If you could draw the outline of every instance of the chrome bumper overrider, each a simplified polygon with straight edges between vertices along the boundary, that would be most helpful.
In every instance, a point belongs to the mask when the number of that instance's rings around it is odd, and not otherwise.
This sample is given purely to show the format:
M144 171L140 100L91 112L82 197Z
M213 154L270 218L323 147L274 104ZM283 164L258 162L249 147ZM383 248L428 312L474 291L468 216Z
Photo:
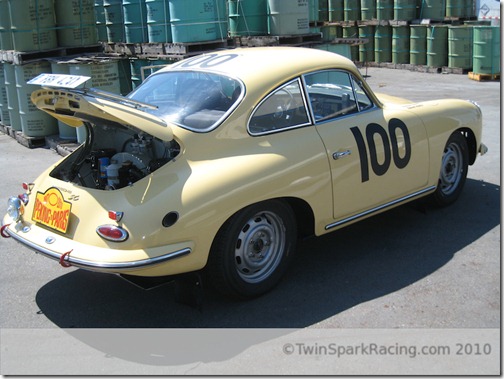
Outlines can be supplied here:
M44 255L49 258L59 261L64 267L73 266L94 271L108 272L113 273L140 269L147 268L164 263L167 261L187 255L191 252L191 248L186 248L174 251L157 257L134 261L124 262L101 262L91 261L73 257L69 253L65 254L61 254L31 242L23 238L18 233L11 233L8 228L4 228L3 233L8 235L27 247L36 252Z

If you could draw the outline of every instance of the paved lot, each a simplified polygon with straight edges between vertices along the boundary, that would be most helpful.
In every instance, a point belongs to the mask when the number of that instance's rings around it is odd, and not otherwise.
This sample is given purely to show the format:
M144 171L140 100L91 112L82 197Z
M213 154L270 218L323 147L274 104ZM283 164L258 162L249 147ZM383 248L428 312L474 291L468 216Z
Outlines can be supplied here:
M202 312L174 301L174 286L164 286L145 292L114 276L62 268L53 261L34 254L11 240L0 239L2 262L0 269L0 328L297 328L500 328L500 82L474 82L461 75L428 74L388 69L371 68L361 70L374 90L415 100L424 100L451 97L476 100L480 105L484 116L484 141L490 151L470 167L466 187L459 201L452 206L442 210L416 205L407 205L328 235L302 242L287 276L274 291L258 299L246 302L229 302L210 291L206 293ZM9 137L0 134L0 208L5 207L8 196L21 193L20 182L34 180L35 176L60 157L49 149L27 149Z

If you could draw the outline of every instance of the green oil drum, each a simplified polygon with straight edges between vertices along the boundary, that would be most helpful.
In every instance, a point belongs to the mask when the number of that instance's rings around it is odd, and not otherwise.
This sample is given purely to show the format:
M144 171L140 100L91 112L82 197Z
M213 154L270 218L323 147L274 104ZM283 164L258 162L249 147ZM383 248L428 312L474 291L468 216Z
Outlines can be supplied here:
M4 64L0 63L0 122L4 125L10 125L10 119L8 107L7 92L5 84Z
M224 34L227 33L227 20L223 13L225 10L225 2L218 0L211 1L191 0L169 0L169 9L172 37L173 43L184 43L217 40L219 38L224 38Z
M266 0L229 0L228 4L229 8L229 30L231 36L253 36L268 35L268 27L267 4Z
M56 48L58 44L57 38L53 0L9 0L9 10L14 51L25 51L46 50Z
M31 95L33 91L40 89L38 85L31 85L27 84L28 81L43 73L51 73L51 66L49 62L45 61L39 61L23 65L17 65L14 67L16 80L17 93L19 104L19 111L21 123L21 127L23 134L27 137L43 137L51 135L58 134L58 129L57 120L45 112L38 109L31 100Z
M410 25L410 64L417 65L426 65L427 59L427 27L424 25Z
M120 94L120 87L118 61L117 60L97 58L86 58L82 57L69 61L68 60L69 70L69 74L74 75L88 76L92 78L85 83L86 87L92 87L116 94Z
M394 20L400 20L407 21L412 20L417 18L417 4L416 0L394 0Z
M309 22L312 23L312 22L315 23L319 21L319 0L310 0L308 4L309 10Z
M8 63L4 63L4 79L5 87L7 98L7 107L9 116L10 124L13 130L18 131L22 130L20 117L19 110L19 102L17 94L16 82L15 71L15 65Z
M145 0L122 0L123 8L124 25L125 35L125 39L127 43L141 43L148 42L147 27L147 13Z
M361 0L361 4L360 8L361 12L361 20L371 20L376 19L377 15L376 10L376 0Z
M434 67L440 67L447 66L448 62L448 28L445 26L434 26L430 25L432 26L427 27L427 66Z
M347 44L318 44L313 47L320 50L328 51L337 54L341 55L349 59L351 59L351 50L349 45Z
M438 20L443 20L445 16L446 10L446 6L445 4L446 0L421 0L421 3L419 11L419 18L423 19Z
M107 37L108 42L125 42L124 23L122 3L122 0L104 0L103 4L106 23Z
M394 16L394 0L378 0L376 1L376 5L377 19L380 20L392 20Z
M322 39L323 41L328 42L332 41L337 38L342 38L342 26L338 25L325 25L321 27Z
M392 62L396 64L406 64L410 63L410 30L409 26L392 26Z
M343 26L343 38L359 38L359 30L357 26ZM360 60L359 59L359 46L358 45L354 46L350 46L351 56L351 60L356 61Z
M84 46L96 44L98 40L96 29L95 13L94 6L94 0L76 0L72 1L64 0L55 0L54 5L56 18L58 45L64 47Z
M467 4L468 0L446 0L446 17L465 17L469 15L470 14L466 14L466 12Z
M227 0L215 0L215 5L217 25L217 38L221 40L225 40L228 36L229 26L229 21L227 5Z
M154 43L159 42L172 42L172 36L169 9L169 4L168 0L146 0L147 20L147 24L148 42Z
M368 39L368 43L360 44L359 47L359 62L374 62L374 44L375 26L370 26L362 25L358 28L359 30L359 38L364 39Z
M360 2L357 0L344 0L344 21L355 21L360 20L361 13L360 8Z
M329 20L329 0L319 0L318 16L318 20L324 22L328 22Z
M11 26L9 10L9 5L8 0L0 0L0 50L13 50L13 44Z
M470 26L451 26L448 30L448 67L455 68L472 69L473 59L472 53L473 51L473 28Z
M268 22L269 34L281 36L282 35L300 35L309 33L309 9L308 2L295 0L268 0Z
M343 0L328 0L329 17L329 21L332 22L339 22L344 20L344 7Z
M377 25L375 31L374 47L375 49L375 61L380 63L383 62L392 62L392 31L390 26Z
M473 72L480 74L500 74L500 27L494 26L474 26L473 31Z
M94 0L95 15L96 23L96 29L98 41L106 42L108 40L107 36L107 32L105 15L104 11L103 0Z

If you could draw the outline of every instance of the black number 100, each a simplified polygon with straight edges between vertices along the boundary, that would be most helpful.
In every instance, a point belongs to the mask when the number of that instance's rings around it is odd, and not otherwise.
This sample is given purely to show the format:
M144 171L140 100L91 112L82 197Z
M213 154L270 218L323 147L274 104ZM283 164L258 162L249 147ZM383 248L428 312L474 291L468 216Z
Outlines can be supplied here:
M411 141L407 127L403 121L394 118L389 121L388 128L388 133L380 124L372 123L368 124L366 128L366 140L369 147L369 158L373 172L378 176L384 175L388 170L392 160L397 168L401 169L407 166L411 157ZM361 165L361 174L362 182L369 181L369 168L367 147L362 134L358 127L352 127L351 129L357 144ZM376 150L375 135L382 139L384 151L384 160L381 164L378 160L378 156ZM403 157L400 156L397 135L397 130L400 130L403 136L405 152Z

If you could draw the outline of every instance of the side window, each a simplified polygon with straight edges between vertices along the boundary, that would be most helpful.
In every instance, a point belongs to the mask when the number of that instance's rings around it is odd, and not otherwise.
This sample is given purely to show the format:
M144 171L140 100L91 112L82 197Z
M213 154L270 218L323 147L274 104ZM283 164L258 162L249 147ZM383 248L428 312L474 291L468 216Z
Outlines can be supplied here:
M322 71L304 76L309 99L313 112L316 121L322 121L354 113L359 111L352 84L353 79L348 73L340 71ZM362 90L363 96L367 97Z
M257 135L271 133L280 130L303 126L310 123L307 109L306 107L299 80L296 79L284 85L273 92L261 103L253 113L248 126L250 134Z

